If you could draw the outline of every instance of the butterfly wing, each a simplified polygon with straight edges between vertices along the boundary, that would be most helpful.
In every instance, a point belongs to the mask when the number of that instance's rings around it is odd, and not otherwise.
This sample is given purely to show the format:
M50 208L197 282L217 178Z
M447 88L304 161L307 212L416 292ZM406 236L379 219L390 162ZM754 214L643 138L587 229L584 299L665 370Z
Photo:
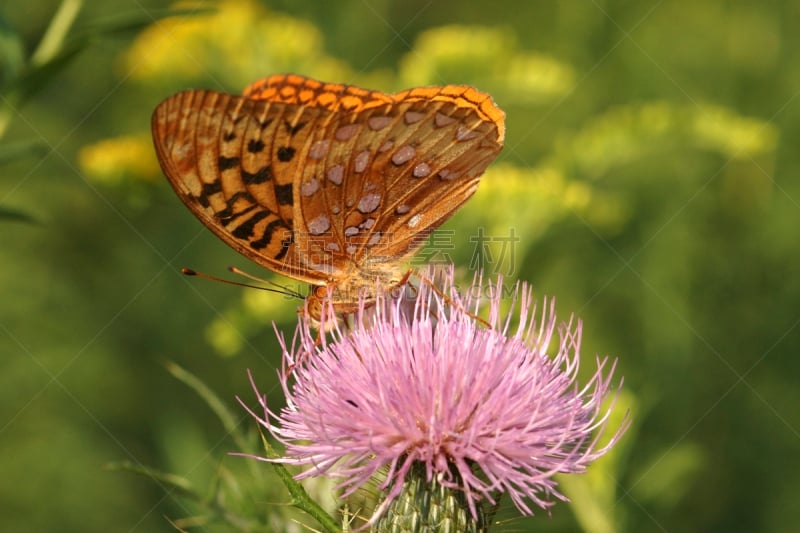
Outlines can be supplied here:
M393 147L380 154L373 172L375 179L384 179L388 202L382 212L387 215L374 225L370 239L375 245L361 249L369 258L391 257L406 258L420 247L431 232L443 223L475 193L481 175L502 149L504 133L504 116L487 95L464 85L414 89L398 96L399 103L390 111L401 117L385 135L387 144Z
M504 115L486 94L462 85L413 89L392 95L346 85L325 83L295 75L275 75L255 83L245 90L243 98L204 90L185 91L168 98L157 107L152 122L154 142L161 166L176 192L201 221L236 250L257 263L282 274L317 285L372 287L376 279L388 284L399 280L402 262L421 246L426 236L454 213L475 191L480 175L501 149L504 135Z
M309 130L299 131L292 125L322 121L330 113L321 108L299 107L279 102L257 101L212 91L190 90L175 94L158 105L152 117L152 132L157 155L163 170L176 192L197 217L218 236L237 251L264 267L299 280L320 284L326 283L326 278L320 272L306 269L298 260L293 228L294 198L294 177L299 171L299 160L293 157L297 146L306 143L303 137Z
M326 273L343 292L348 288L373 287L376 279L387 285L398 282L404 271L402 263L422 245L426 237L453 214L475 191L481 174L502 148L504 132L504 115L486 94L465 86L447 86L415 89L392 95L336 84L327 84L293 76L292 90L285 89L286 77L271 77L248 88L251 95L290 98L304 101L303 105L331 110L334 114L314 125L299 156L303 158L296 184L294 223L298 253L308 267Z

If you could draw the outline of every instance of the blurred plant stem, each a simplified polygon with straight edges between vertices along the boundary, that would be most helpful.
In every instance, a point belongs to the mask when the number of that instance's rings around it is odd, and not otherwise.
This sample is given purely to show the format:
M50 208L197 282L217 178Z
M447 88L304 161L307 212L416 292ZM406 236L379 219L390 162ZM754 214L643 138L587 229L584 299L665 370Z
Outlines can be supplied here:
M251 456L256 455L256 451L250 443L238 418L231 412L223 401L199 378L184 368L172 362L166 362L166 368L172 375L196 392L220 420L227 433L236 444L242 455ZM342 529L334 518L310 496L301 483L294 479L283 464L269 463L273 470L286 487L291 497L289 504L313 517L327 533L340 533ZM199 494L189 490L189 484L178 485L172 481L180 477L170 474L157 472L153 469L141 468L131 468L126 465L124 469L145 475L157 481L168 481L206 508L209 512L222 518L229 523L234 524L234 518L239 519L235 513L220 502L225 502L226 498L203 499ZM267 458L279 458L280 454L273 448L265 436L261 433L261 442ZM249 461L254 479L261 479L257 462Z
M63 0L55 12L36 49L30 57L25 70L34 70L43 67L57 59L58 55L63 52L65 41L83 5L83 0ZM4 105L0 112L0 139L4 136L11 121L12 115L25 95L16 84L12 83L11 88L7 94L3 95Z
M39 44L30 59L31 65L36 66L42 65L53 59L62 48L67 35L83 5L83 0L63 0L53 17Z

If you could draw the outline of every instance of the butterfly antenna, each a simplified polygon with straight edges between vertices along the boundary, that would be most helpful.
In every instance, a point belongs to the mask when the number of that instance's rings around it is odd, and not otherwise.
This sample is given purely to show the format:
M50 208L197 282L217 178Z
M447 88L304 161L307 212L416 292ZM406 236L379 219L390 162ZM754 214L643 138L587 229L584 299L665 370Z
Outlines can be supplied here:
M197 277L208 280L230 285L267 291L290 296L303 298L300 296L294 292L286 289L281 290L238 282L221 278L211 275L195 271L188 268L182 268L181 273L187 276Z
M233 273L244 277L253 281L277 287L286 293L301 299L306 298L301 293L289 287L266 279L260 278L254 275L248 273L234 266L229 266L228 270Z

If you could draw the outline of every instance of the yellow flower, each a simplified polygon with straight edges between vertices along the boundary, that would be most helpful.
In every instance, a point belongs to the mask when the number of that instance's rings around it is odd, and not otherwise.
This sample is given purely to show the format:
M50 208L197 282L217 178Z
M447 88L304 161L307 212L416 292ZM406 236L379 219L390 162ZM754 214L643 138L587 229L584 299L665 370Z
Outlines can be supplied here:
M146 134L137 136L125 136L103 140L81 148L78 158L80 167L86 175L99 181L110 183L117 183L123 178L128 176L152 180L161 176L161 172L154 153L150 136Z
M141 80L174 80L211 79L231 90L239 90L259 76L284 71L299 71L325 79L340 79L348 69L345 65L324 54L321 32L307 21L268 11L258 3L250 0L227 0L214 4L216 9L209 12L200 11L205 4L193 3L187 6L198 8L198 14L167 18L149 27L139 35L124 57L123 65L133 78ZM185 10L187 4L177 4Z

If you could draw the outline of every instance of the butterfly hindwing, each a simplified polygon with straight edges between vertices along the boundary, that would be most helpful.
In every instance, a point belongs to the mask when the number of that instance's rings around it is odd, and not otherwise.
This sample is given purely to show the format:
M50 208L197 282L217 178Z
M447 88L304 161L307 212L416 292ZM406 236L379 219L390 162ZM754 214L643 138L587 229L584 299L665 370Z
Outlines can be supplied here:
M391 281L403 271L401 262L419 248L429 233L443 222L474 193L481 173L500 150L502 132L493 124L481 118L474 108L451 101L430 98L405 100L345 113L339 113L322 127L315 129L298 185L295 219L296 239L305 238L304 252L313 259L313 267L340 273L355 269L363 276Z

